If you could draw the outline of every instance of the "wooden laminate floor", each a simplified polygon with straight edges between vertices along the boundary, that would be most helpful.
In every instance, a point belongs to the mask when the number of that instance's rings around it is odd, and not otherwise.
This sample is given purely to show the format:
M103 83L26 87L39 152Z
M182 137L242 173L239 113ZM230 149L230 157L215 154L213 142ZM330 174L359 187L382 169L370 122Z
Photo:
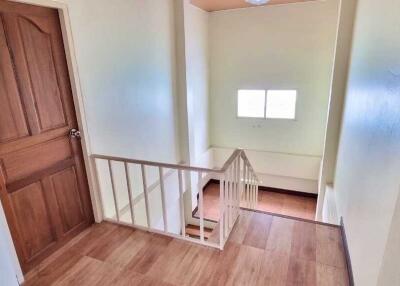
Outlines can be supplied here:
M261 211L273 213L288 216L311 220L315 219L317 200L316 198L308 197L265 191L259 191L258 204L257 209ZM204 189L204 214L205 218L215 221L219 221L219 184L211 183ZM198 216L197 212L195 216Z
M260 285L311 286L315 285L328 286L348 286L348 279L341 237L339 228L247 211L243 211L223 251L216 250L167 237L106 223L96 225L85 231L26 276L26 286L35 285L80 285L138 285L143 286L158 285Z

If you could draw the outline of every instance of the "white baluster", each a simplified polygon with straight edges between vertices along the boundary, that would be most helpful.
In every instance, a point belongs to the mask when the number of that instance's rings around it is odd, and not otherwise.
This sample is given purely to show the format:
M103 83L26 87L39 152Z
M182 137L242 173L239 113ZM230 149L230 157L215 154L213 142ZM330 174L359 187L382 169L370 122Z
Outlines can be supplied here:
M146 170L144 165L142 163L141 165L142 179L143 185L143 189L145 201L145 207L147 223L148 228L151 229L151 222L149 206L148 192L147 187Z
M255 207L255 192L256 190L255 185L256 187L255 182L254 171L251 173L253 173L251 183L252 183L251 194L251 208L254 209Z
M237 188L236 195L236 202L237 216L239 216L240 212L240 197L242 186L241 187L240 172L241 165L240 162L240 155L238 158L238 165L236 175L236 190Z
M111 181L112 192L114 201L114 205L116 214L116 218L118 222L120 221L119 210L117 195L115 189L115 185L113 173L112 165L110 160L108 160L109 173Z
M168 232L168 224L167 211L165 198L164 181L163 168L161 167L159 167L159 178L160 182L161 198L162 207L163 219L163 228L165 232Z
M223 236L227 237L228 233L229 215L229 207L228 203L229 197L229 187L228 189L229 183L229 174L228 170L227 170L224 175L225 179L224 184L224 223L225 235Z
M246 185L247 170L247 166L244 161L243 179L243 188L241 198L241 202L245 202L242 204L243 207L246 207L245 203L246 186L247 184Z
M254 209L254 174L252 170L251 185L251 209Z
M220 249L223 250L225 239L225 231L224 227L225 219L224 220L225 212L225 208L224 210L225 205L224 186L224 181L223 176L220 176L220 202L219 200L220 206L219 214L220 219L219 223L220 231L219 235Z
M129 199L130 209L131 214L131 218L132 224L135 224L134 209L133 202L133 198L132 191L131 182L129 174L129 168L128 163L125 162L124 164L126 177L127 186Z
M258 199L259 187L259 183L257 179L256 190L256 198L255 209L259 208L258 207Z
M233 166L231 166L229 170L229 230L231 229L233 221L233 196L234 190L233 192L234 187L233 180Z
M180 210L181 226L181 233L183 237L186 237L186 230L185 215L184 206L183 187L183 179L182 170L178 170L179 191Z
M105 218L104 204L103 193L100 182L99 174L98 170L97 159L94 157L92 157L93 166L96 166L94 167L96 178L96 186L97 188L100 192L99 197L101 210L102 218ZM0 169L0 176L2 175L1 168Z
M233 189L232 198L232 223L231 227L233 227L236 217L236 170L237 166L236 163L236 159L233 163L232 170L232 178L233 186L232 191Z
M250 208L250 169L248 165L247 168L247 179L246 196L246 208Z
M204 203L203 197L202 180L202 173L200 172L198 172L198 186L199 200L199 204L200 222L200 238L201 242L204 242L204 207L203 203Z

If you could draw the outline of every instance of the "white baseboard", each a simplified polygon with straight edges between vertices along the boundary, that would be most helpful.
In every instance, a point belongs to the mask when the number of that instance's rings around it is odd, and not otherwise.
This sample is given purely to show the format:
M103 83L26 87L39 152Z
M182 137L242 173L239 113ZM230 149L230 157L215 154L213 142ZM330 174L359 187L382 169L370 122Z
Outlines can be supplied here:
M339 225L340 221L337 210L336 199L334 189L332 185L327 185L326 188L325 196L324 201L322 213L322 222Z
M318 181L314 180L305 179L282 176L279 176L267 174L261 174L257 173L258 177L262 181L261 186L281 189L300 192L304 193L308 193L317 194L318 192Z

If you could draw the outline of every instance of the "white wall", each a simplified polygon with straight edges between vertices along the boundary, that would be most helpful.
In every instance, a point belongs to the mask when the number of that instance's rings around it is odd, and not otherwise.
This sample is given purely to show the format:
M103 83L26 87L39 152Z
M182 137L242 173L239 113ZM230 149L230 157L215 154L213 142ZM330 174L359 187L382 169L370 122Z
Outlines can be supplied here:
M333 224L340 225L340 219L337 212L336 199L336 193L334 190L332 185L328 184L325 188L325 192L322 200L323 206L321 213L317 219L323 222ZM320 199L321 193L319 193L319 195L318 199Z
M265 176L264 184L271 187L286 188L290 187L295 190L317 193L320 160L322 155L333 61L338 13L338 0L330 0L295 4L232 10L211 13L210 17L211 115L211 145L215 147L231 148L240 147L249 150L260 151L255 157L262 161L272 160L270 154L275 153L280 163L278 169L268 168L255 169ZM275 120L241 119L236 118L237 102L237 92L239 88L284 89L298 89L297 120ZM297 175L305 170L306 166L311 166L306 172L314 174L310 177ZM286 169L297 168L294 178ZM300 156L305 165L298 164Z
M129 1L119 0L112 1L102 0L66 0L69 10L87 118L92 152L109 155L173 163L177 163L185 158L180 138L177 77L178 73L176 48L177 42L175 1L148 0L144 1L136 0ZM128 200L124 170L115 166L116 188L120 208L128 205ZM114 205L110 188L108 168L100 168L100 178L103 194L104 210L108 210ZM158 211L152 214L152 225L159 225L160 217L160 188L151 194L152 209ZM149 172L148 186L158 180L157 172ZM172 194L167 200L172 199L175 203L171 205L171 213L175 213L178 205ZM147 218L136 211L137 218ZM171 229L176 229L176 224L171 224ZM135 184L134 191L139 191ZM140 206L145 206L141 201Z
M15 286L22 284L24 279L21 271L16 253L14 249L12 242L11 236L8 229L6 220L2 205L0 202L0 285Z
M190 154L191 162L197 162L203 153L207 151L209 147L209 64L209 44L208 40L209 20L209 14L185 1L185 44L186 66L187 98L189 126Z
M189 151L190 157L189 161L191 165L199 165L202 161L203 155L208 149L210 144L209 139L209 38L209 13L206 12L190 4L190 0L184 0L184 19L185 41L186 80L186 89L188 128ZM197 197L198 179L195 173L190 176L190 182L192 191L190 196L186 196L187 200L187 206L191 205L190 211L197 206Z
M400 196L399 194L397 201L395 210L392 221L383 259L381 269L378 280L378 285L384 286L387 285L400 285L399 257L400 257L400 208Z
M325 143L319 183L319 193L317 211L317 219L323 220L323 208L329 205L334 205L336 201L329 201L335 198L333 180L334 182L335 171L337 159L337 155L343 111L343 107L347 84L351 49L353 36L354 22L357 0L340 0L340 4L339 19L335 52L335 59L333 68L333 72L331 88L331 94L329 104L329 108L325 138ZM326 198L324 193L329 190L333 193ZM327 185L332 185L332 187L327 187ZM324 202L328 203L325 206Z
M346 229L356 285L370 286L381 285L399 285L399 270L400 260L398 239L400 230L398 201L400 185L400 40L399 1L385 1L363 0L358 2L354 34L351 64L337 164L335 182L335 189L337 193L337 203L339 215L343 216Z
M113 155L156 161L176 163L183 161L194 162L209 147L208 84L208 14L188 4L188 1L162 1L158 0L134 1L114 0L111 6L108 1L89 1L67 0L69 7L83 91L88 119L92 149L94 153ZM107 217L115 216L112 193L107 166L100 166L100 181ZM152 225L160 225L160 191L159 186L150 195ZM126 185L116 186L120 209L128 204ZM170 211L176 218L178 202L175 194L167 191ZM148 171L148 186L159 183L157 172ZM124 170L115 166L116 182L124 181ZM133 186L136 198L142 192L140 184ZM179 219L175 225L170 219L170 228L174 231L179 228ZM144 226L146 217L137 212L139 221ZM143 198L138 204L143 211L144 204ZM131 218L123 216L127 221Z
M103 0L65 0L68 4L72 27L82 88L88 120L92 149L93 153L100 153L171 162L180 162L176 91L176 66L175 47L174 2L170 0L161 1L157 0L134 1L116 0L111 1Z
M320 156L322 152L327 111L337 18L338 0L329 0L306 3L232 10L211 13L210 32L211 62L211 118L212 122L211 135L212 145L220 147L232 147L239 146L247 149ZM260 120L236 118L237 102L237 92L239 88L284 89L298 89L297 120Z

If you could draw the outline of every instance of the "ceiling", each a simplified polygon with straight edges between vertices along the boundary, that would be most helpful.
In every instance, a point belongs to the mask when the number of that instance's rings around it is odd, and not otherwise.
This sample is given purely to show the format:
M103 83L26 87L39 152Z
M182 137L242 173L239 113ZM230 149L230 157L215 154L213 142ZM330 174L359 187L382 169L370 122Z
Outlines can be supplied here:
M191 0L192 4L206 11L212 12L213 11L226 10L231 9L251 7L257 7L257 6L249 4L250 3L245 2L245 0ZM263 5L272 5L285 4L303 2L314 1L316 0L272 0L268 3Z

